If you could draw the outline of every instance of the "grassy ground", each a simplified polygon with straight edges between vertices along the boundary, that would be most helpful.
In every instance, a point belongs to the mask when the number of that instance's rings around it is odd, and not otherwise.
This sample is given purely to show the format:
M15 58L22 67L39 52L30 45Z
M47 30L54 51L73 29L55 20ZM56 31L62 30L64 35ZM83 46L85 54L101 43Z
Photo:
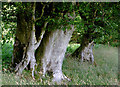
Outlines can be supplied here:
M70 78L72 80L69 82L65 82L65 84L70 85L117 85L118 81L117 79L118 65L118 49L115 47L110 47L102 45L95 45L94 49L93 50L94 55L96 63L97 63L97 67L86 62L83 62L82 64L76 59L74 59L70 57L69 56L64 59L63 66L63 72L66 76ZM20 78L13 73L11 73L6 69L10 66L3 62L3 69L4 71L2 75L2 84L5 85L39 85L50 85L51 83L51 78L47 75L46 74L46 78L39 78L40 74L36 75L36 80L32 80L31 75L32 74L28 71L23 70L23 77ZM79 46L77 45L69 45L67 49L67 53L66 55L71 53ZM11 60L4 55L3 58L5 61L5 58ZM11 49L9 48L10 49L6 51L9 53L12 51L10 51L12 48ZM6 50L3 49L4 53ZM8 52L9 50L10 52Z
M117 85L117 80L118 64L118 49L116 48L100 45L96 45L93 50L94 55L95 59L96 64L97 62L97 67L93 66L95 65L90 65L90 64L85 62L82 64L76 60L72 58L66 58L63 65L63 73L64 71L66 75L72 79L72 81L68 83L71 85L73 84L80 85Z

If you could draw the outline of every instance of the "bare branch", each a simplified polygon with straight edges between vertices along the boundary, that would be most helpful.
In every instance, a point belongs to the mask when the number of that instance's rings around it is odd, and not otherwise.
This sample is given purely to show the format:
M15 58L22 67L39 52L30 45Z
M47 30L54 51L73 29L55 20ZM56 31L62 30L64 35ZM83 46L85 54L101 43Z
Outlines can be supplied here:
M43 5L42 12L40 16L40 17L35 19L35 22L41 19L44 13L44 10L46 5Z

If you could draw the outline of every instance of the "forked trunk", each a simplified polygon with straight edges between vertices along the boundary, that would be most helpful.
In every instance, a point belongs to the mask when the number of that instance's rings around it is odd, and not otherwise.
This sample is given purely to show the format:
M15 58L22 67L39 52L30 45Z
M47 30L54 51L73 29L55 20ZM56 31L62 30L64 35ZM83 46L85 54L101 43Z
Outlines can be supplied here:
M29 18L26 20L25 21L26 17L25 19L26 15L25 16L24 11L20 11L24 13L22 14L18 14L18 20L17 24L18 23L17 27L18 27L16 31L16 37L21 44L20 45L22 45L22 44L25 45L21 48L22 50L22 56L20 56L22 60L17 64L15 68L15 73L16 71L17 75L21 75L23 70L27 67L30 62L30 67L32 70L32 76L34 79L34 73L35 65L37 65L36 62L35 55L35 51L39 46L43 37L44 33L45 33L45 29L47 25L48 22L47 21L45 22L43 27L41 29L41 33L38 39L38 41L36 41L35 28L35 9L36 3L34 3L30 4L30 5L32 12L30 18ZM15 53L12 54L14 54L13 56L14 60L13 58L14 61L17 56L15 55L17 54L15 54L17 50L15 49L16 47L14 47L14 51ZM17 48L19 48L18 50L18 55L20 50L21 52L20 48L18 46L20 46L18 45ZM17 44L15 42L15 45L14 46ZM12 62L15 63L15 62L16 61Z
M39 46L43 37L43 36L45 32L44 28L47 26L47 22L46 22L43 29L42 30L40 37L38 42L36 42L35 30L35 26L36 25L32 24L32 28L31 32L30 36L31 34L29 42L28 41L28 45L27 43L25 48L24 46L24 50L22 60L16 67L15 71L16 71L18 75L22 74L22 71L26 68L29 63L30 63L30 67L32 70L32 76L34 79L34 75L35 65L37 65L36 62L35 55L35 51Z
M22 72L27 66L30 62L30 66L32 69L32 76L34 79L34 71L36 63L35 54L36 49L39 47L39 49L37 51L36 56L37 60L37 64L40 65L40 66L43 71L43 76L45 75L46 71L52 71L53 73L53 81L59 82L63 79L67 79L69 80L62 72L62 65L67 46L72 35L74 28L73 24L72 26L71 24L71 29L67 29L64 31L63 31L61 26L61 29L52 30L49 32L47 32L45 33L45 28L46 28L48 22L46 21L44 24L44 25L41 30L41 34L37 36L40 36L38 40L36 42L35 27L35 23L38 19L39 21L43 15L44 11L44 9L46 5L43 6L42 12L40 18L35 19L35 3L30 3L30 10L28 7L24 12L21 8L20 10L22 10L18 17L19 19L17 23L18 23L16 34L16 36L17 40L21 43L19 44L24 46L21 48L23 52L20 54L22 54L20 63L18 63L15 69L18 75L22 74ZM23 13L27 11L28 8L28 12L26 13L31 13L31 16L28 16L28 20L26 17L26 14ZM69 18L74 19L74 17L70 16L69 12L68 14ZM29 11L33 11L34 12L29 12ZM43 39L43 34L44 36L44 38ZM42 44L41 42L42 40ZM39 46L40 44L40 48ZM15 58L14 56L13 58ZM20 49L19 50L20 52ZM16 57L17 59L17 56Z

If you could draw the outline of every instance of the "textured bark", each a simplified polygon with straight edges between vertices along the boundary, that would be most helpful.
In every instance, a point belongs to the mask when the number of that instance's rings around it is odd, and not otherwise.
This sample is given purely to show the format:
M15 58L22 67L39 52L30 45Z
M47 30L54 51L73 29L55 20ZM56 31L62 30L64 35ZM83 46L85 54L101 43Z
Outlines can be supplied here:
M34 79L34 75L35 65L37 65L36 62L35 55L35 51L38 47L39 46L45 32L45 31L43 28L38 42L36 42L35 30L35 26L33 23L33 30L31 30L31 35L28 45L26 45L26 47L24 49L23 57L21 62L17 65L15 70L19 76L25 68L26 68L29 63L30 63L30 67L32 70L32 76ZM47 25L47 21L44 26L44 29Z
M62 65L63 61L67 46L72 35L74 28L73 24L72 26L71 24L71 29L69 30L65 29L67 30L64 31L60 29L54 30L55 31L46 32L44 37L39 48L38 49L36 55L37 61L37 65L38 63L43 73L43 76L45 76L45 74L48 70L49 71L53 72L53 81L58 82L62 82L60 81L65 79L69 80L62 72Z
M30 21L32 21L28 19L27 21L25 20L26 16L25 13L20 13L22 14L18 13L17 16L17 27L16 31L15 40L13 52L12 63L12 64L15 69L15 67L19 62L20 64L20 62L22 59L24 48L27 43L28 43L30 35L31 28L31 24Z
M92 50L93 46L93 41L89 43L88 36L87 38L85 34L82 39L81 46L76 49L75 52L71 55L74 57L76 57L82 60L80 61L83 62L83 60L92 61L90 62L94 63L94 58Z
M84 59L85 60L92 62L93 65L94 62L94 58L92 49L93 47L93 40L92 42L88 44L88 46L84 48L84 49L83 51L82 49L81 58L82 63Z
M16 37L15 39L14 48L13 52L12 61L12 65L15 69L15 67L19 62L20 64L20 62L22 59L23 51L24 45L22 44L21 43Z
M39 30L41 30L41 34L39 35L39 39L36 40L35 30L35 22L41 19L43 15L44 11L44 9L46 5L43 5L42 13L41 14L39 18L35 18L35 3L30 3L30 4L29 8L27 8L25 8L25 11L24 10L20 9L22 14L20 14L18 15L18 19L19 19L17 23L18 23L18 27L16 31L16 37L17 39L23 47L21 48L23 52L21 53L22 55L21 62L17 64L16 68L15 66L15 70L17 74L17 75L21 75L23 70L27 67L30 62L30 68L32 68L32 76L34 79L34 71L36 63L35 54L36 49L39 47L36 57L37 57L37 61L38 65L40 65L43 71L43 76L45 75L46 71L52 71L53 73L53 81L59 82L60 81L63 79L67 79L67 78L62 72L62 64L64 56L64 55L66 51L67 46L72 35L74 28L73 24L72 26L71 24L71 29L67 29L64 31L61 29L53 30L49 32L47 32L45 33L45 30L46 27L48 22L44 20L44 26ZM70 14L69 12L68 15L71 19L74 19ZM23 14L25 13L23 12L27 12L28 14ZM46 34L44 37L43 39L43 37L44 33ZM27 17L26 19L26 15L28 15ZM41 39L42 41L42 45L41 43ZM28 9L28 13L27 10ZM39 46L40 44L40 48ZM14 56L13 58L15 58ZM32 11L34 12L31 12Z
M18 24L16 32L16 37L22 45L23 43L24 45L25 46L21 49L23 49L21 54L23 55L21 56L20 56L22 60L21 59L20 63L17 64L15 68L15 71L17 75L21 75L23 70L28 66L29 63L30 65L31 70L32 68L32 76L34 80L34 75L35 65L37 65L36 62L35 55L35 51L39 46L43 37L44 33L45 33L45 29L47 25L48 22L47 21L45 22L43 27L41 29L41 33L39 36L38 40L36 40L35 30L36 32L35 25L35 20L36 22L35 15L35 11L36 3L31 3L30 5L30 9L27 11L29 12L31 8L32 12L30 12L31 14L32 15L28 17L31 17L27 19L29 20L25 20L25 14L18 14L18 22L17 22ZM13 55L14 57L12 58L15 58L15 56ZM17 48L19 48L18 45ZM20 11L23 12L25 11ZM40 16L41 17L43 14ZM22 17L21 19L19 18ZM12 53L14 54L16 53Z
M87 35L83 35L83 37L81 41L80 47L77 48L72 54L73 57L81 58L82 49L83 51L84 49L89 43Z

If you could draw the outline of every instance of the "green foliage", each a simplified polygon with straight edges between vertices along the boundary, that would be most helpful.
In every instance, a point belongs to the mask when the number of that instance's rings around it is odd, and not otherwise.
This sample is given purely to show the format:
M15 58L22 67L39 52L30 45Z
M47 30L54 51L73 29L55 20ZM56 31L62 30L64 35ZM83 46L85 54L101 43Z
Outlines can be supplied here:
M8 43L12 43L13 44L14 43L15 33L16 23L12 22L7 23L3 22L2 23L2 27L1 25L2 29L2 39L1 43L3 44Z
M2 11L1 15L2 13L1 18L2 16L2 21L6 22L7 23L12 22L16 22L16 18L17 20L16 15L16 8L14 3L10 3L4 2L2 4Z
M75 9L72 3L51 3L46 5L45 13L44 14L42 18L43 19L39 21L35 24L41 27L44 21L49 20L49 26L50 30L57 29L61 29L61 25L63 25L63 29L64 31L67 27L69 29L68 25L73 24L75 24L79 42L80 42L81 38L84 34L89 33L92 38L93 39L94 39L96 43L105 43L109 41L111 45L112 44L118 40L118 31L119 17L119 3L101 3L95 2L97 3L85 2L79 2L75 5ZM87 63L79 64L81 63L72 58L67 58L64 60L63 67L63 71L72 81L66 84L73 85L73 84L80 85L112 85L117 84L117 74L116 76L117 70L117 57L118 55L117 48L109 47L97 44L95 47L94 52L95 60L98 66L96 67ZM2 8L3 6L2 17L2 31L3 29L2 36L3 34L2 41L2 55L3 71L8 71L8 69L10 65L12 57L13 46L11 43L15 42L14 41L13 39L15 34L16 22L16 12L23 13L22 11L24 11L27 16L26 20L27 22L27 18L30 18L31 13L31 9L29 9L29 5L32 3L24 3L18 2L20 3L3 3ZM3 84L28 84L26 85L32 84L36 84L40 85L45 84L50 84L50 77L47 75L47 78L39 79L40 75L36 76L37 79L35 81L31 79L30 72L26 71L24 71L24 77L21 79L16 78L15 74L13 72L12 74L8 72L7 73L3 72ZM80 45L70 45L67 49L67 53L71 53ZM73 15L73 9L76 13L76 17L74 20L69 18L66 14L69 13L72 17ZM36 10L36 17L40 17L38 16L41 15L41 11ZM40 9L44 6L39 3L37 4L41 6ZM20 9L16 8L20 6ZM114 44L117 45L117 43ZM9 77L10 79L7 78Z
M103 3L95 2L96 3L90 2L77 2L74 6L72 2L53 2L51 3L44 3L42 4L46 4L45 10L43 15L42 20L38 21L36 24L36 25L41 27L46 20L49 20L49 28L46 29L50 30L57 29L61 29L65 30L66 28L69 29L70 29L70 24L74 24L76 28L76 31L81 34L77 36L77 34L72 37L77 37L79 41L77 42L81 42L81 39L84 34L89 33L89 37L87 37L96 41L96 43L102 43L104 44L108 42L108 40L111 44L117 40L117 41L115 44L117 45L119 41L118 36L118 26L120 22L119 19L119 10L120 6L119 3L113 3L107 2ZM13 44L13 39L14 39L16 24L16 14L19 13L19 14L23 12L21 11L25 11L22 13L26 14L26 22L29 17L30 19L32 9L30 9L30 7L32 4L31 2L27 3L26 2L8 3L4 2L2 5L2 28L3 32L7 31L7 33L5 33L4 32L2 40L3 38L2 44L4 44L6 42L11 42L11 39ZM36 18L37 18L41 15L41 11L43 6L40 1L40 3L37 3L36 10ZM70 13L71 16L73 16L73 10L74 10L76 14L76 18L74 20L69 18L66 13ZM112 39L109 38L112 36ZM41 10L39 9L37 8L41 8ZM60 27L63 26L62 28Z
M81 45L78 44L69 44L66 51L66 55L68 53L73 53L76 49L77 48Z
M3 44L8 43L12 43L13 44L14 43L15 31L17 25L16 20L17 19L16 16L16 8L14 4L15 3L8 3L4 2L3 4L2 2L2 14L1 12L2 21L1 25L2 29L2 39L1 43Z
M80 15L82 20L77 23L79 24L76 24L76 32L80 33L80 35L75 34L73 37L75 37L79 38L77 42L81 43L80 42L82 41L80 41L83 37L83 35L89 34L88 39L89 40L93 40L97 43L101 43L105 44L109 42L112 43L115 41L116 41L116 45L117 45L119 41L118 37L118 33L119 27L118 28L119 22L120 24L119 17L120 17L118 12L119 12L118 10L119 6L120 8L119 3L113 3L107 2L103 3L95 2L96 3L90 2L78 2L76 5L75 10L77 12L75 13ZM112 45L111 43L110 45ZM114 31L116 32L113 32ZM113 38L110 38L111 37Z
M13 49L13 45L10 43L4 43L6 44L2 45L2 69L5 70L10 68L10 66L12 59Z

